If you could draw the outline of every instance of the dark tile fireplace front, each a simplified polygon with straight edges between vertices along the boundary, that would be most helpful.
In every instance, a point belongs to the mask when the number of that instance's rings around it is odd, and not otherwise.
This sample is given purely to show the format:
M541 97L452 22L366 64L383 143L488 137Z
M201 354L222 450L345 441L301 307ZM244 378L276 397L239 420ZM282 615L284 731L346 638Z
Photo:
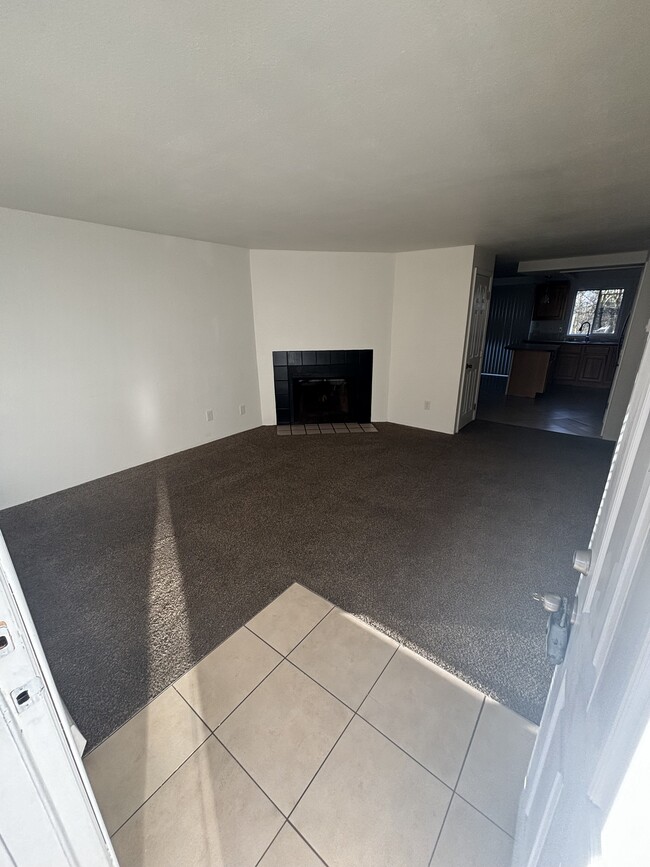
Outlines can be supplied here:
M276 412L278 424L356 423L368 423L371 419L372 375L373 350L322 350L318 351L277 351L273 353Z

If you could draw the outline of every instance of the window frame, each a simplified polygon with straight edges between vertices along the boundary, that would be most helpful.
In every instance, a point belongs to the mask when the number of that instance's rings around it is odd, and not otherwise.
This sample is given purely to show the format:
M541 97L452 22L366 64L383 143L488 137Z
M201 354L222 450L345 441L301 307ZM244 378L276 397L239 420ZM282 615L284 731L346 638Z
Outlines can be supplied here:
M588 338L590 342L600 341L609 342L614 341L620 337L623 325L621 314L624 307L626 292L626 286L584 286L577 288L573 296L567 323L566 338L570 340L579 341ZM581 292L598 292L598 297L592 322L595 320L604 292L617 291L621 293L616 322L616 326L613 332L601 333L594 333L590 331L588 335L584 332L571 332L571 324L573 320L578 297Z

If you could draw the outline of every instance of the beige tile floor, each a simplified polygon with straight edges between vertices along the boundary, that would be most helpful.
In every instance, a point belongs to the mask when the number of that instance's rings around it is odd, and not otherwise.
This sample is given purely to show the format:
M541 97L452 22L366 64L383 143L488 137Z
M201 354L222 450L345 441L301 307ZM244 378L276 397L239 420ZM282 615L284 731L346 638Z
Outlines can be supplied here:
M85 763L122 867L225 865L232 867L314 867L321 865L359 867L507 867L510 861L517 803L537 728L451 675L298 584L292 586L88 755Z

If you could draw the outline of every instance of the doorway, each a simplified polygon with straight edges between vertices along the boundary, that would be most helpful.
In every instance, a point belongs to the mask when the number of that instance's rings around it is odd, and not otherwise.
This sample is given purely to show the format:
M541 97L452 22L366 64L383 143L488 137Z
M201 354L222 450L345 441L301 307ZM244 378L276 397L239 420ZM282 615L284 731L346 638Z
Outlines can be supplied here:
M476 418L495 422L580 436L600 437L610 394L642 272L640 265L635 267L545 272L495 276L486 340L485 355Z

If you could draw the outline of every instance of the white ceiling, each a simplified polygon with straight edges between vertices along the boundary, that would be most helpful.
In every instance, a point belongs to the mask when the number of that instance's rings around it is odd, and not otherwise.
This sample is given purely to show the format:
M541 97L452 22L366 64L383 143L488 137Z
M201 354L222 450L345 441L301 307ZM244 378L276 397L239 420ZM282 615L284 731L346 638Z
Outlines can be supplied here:
M526 257L644 248L650 243L650 36L648 0L283 0L74 0L64 3L0 0L0 205L127 227L251 247L335 250L399 250L480 243L503 254Z

